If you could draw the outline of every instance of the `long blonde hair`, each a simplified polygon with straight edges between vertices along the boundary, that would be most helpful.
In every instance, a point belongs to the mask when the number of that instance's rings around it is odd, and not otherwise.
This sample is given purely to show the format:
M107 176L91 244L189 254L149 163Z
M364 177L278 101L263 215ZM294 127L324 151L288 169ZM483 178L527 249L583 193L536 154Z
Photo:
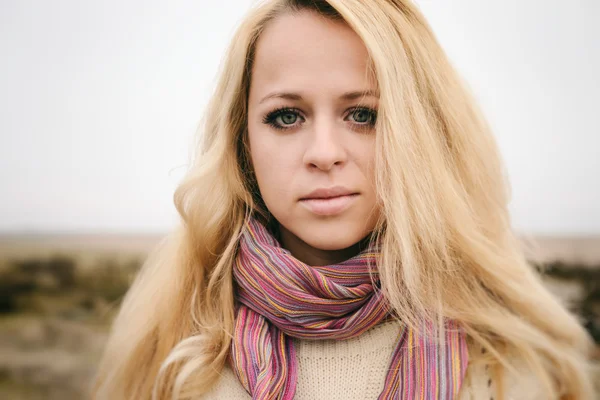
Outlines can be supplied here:
M473 97L448 60L420 11L409 0L272 0L256 5L238 28L228 50L217 85L198 133L197 154L186 177L175 192L174 201L183 222L149 256L124 300L105 351L93 389L95 399L194 398L208 391L217 381L227 359L234 323L234 293L232 271L240 230L251 209L268 219L268 212L261 201L247 153L247 98L256 42L267 23L281 13L308 10L348 24L364 42L370 57L370 71L378 82L380 97L376 133L376 188L383 214L376 228L384 242L379 269L381 289L402 321L415 329L425 317L438 323L441 330L442 317L457 320L471 339L489 351L469 356L472 362L496 363L512 370L511 355L519 355L539 378L549 398L588 399L593 398L588 356L594 343L575 318L547 291L533 268L528 264L511 225L507 207L511 195L495 140Z

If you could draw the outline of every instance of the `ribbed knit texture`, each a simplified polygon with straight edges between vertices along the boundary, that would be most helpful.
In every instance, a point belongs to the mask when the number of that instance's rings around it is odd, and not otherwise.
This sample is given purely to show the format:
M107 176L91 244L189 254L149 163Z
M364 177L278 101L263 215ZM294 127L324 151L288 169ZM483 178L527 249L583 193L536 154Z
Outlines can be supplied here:
M241 384L253 399L291 400L295 398L299 372L294 339L332 339L343 340L359 336L389 318L390 306L378 290L377 260L379 255L379 244L372 243L358 255L339 264L324 266L309 266L297 259L284 249L260 222L252 217L244 226L240 240L240 250L234 266L234 278L236 285L236 321L230 356L231 366ZM383 387L377 399L455 399L465 374L468 360L468 351L464 334L452 321L448 321L444 343L438 344L426 338L423 331L415 331L401 325L387 369ZM426 326L429 334L435 336L430 324ZM370 267L373 272L373 282L369 273Z

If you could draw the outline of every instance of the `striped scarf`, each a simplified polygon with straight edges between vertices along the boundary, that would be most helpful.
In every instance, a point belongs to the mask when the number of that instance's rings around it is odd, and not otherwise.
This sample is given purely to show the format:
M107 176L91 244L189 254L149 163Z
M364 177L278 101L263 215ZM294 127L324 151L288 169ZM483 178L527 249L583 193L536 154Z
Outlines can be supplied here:
M244 226L233 271L236 290L235 326L229 359L232 369L247 392L255 399L289 400L294 398L298 372L295 349L291 337L310 339L345 339L357 336L390 317L390 306L373 286L369 273L369 264L374 264L379 251L379 245L371 244L357 255L338 264L323 266L310 266L297 259L277 241L261 223L252 217ZM398 341L393 353L383 392L379 395L378 400L397 399L452 399L456 397L465 374L468 357L464 333L450 322L446 331L446 347L425 340L410 329L401 326Z

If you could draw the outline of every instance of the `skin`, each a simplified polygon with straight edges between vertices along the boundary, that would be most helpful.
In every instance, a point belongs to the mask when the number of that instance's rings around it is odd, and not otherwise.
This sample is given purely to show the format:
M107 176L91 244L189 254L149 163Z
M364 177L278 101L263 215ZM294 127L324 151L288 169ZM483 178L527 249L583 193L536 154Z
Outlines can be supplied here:
M311 266L337 264L357 254L375 225L380 211L374 187L375 121L378 104L377 85L367 75L368 52L360 39L345 23L328 20L308 10L297 13L282 15L271 21L258 40L251 77L248 105L248 133L251 159L261 195L268 209L279 223L281 244L298 259ZM304 206L300 200L316 188L330 188L339 184L359 193L350 207L340 214L329 216L317 215ZM281 107L290 107L291 111L271 115L271 122L286 129L281 130L265 122L264 117ZM296 94L298 98L284 98L270 95L283 92ZM346 92L373 92L349 98L342 97Z

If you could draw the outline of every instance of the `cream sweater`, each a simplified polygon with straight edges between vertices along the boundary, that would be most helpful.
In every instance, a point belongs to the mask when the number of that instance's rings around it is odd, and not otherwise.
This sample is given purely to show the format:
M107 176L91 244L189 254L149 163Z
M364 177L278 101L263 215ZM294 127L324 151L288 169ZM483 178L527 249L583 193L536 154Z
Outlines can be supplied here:
M376 399L383 389L386 373L399 333L399 322L392 320L379 324L357 337L340 341L334 340L309 340L293 338L296 350L299 369L295 400L355 400ZM490 400L497 399L495 383L488 373L487 368L477 368L469 363L465 379L461 388L459 400ZM203 399L208 400L219 400L230 399L251 400L251 396L246 392L230 368L226 366L219 381ZM516 379L506 378L506 400L536 400L543 398L532 379L522 379L527 375L519 374L522 380L516 385ZM482 350L474 345L469 345L469 353Z

